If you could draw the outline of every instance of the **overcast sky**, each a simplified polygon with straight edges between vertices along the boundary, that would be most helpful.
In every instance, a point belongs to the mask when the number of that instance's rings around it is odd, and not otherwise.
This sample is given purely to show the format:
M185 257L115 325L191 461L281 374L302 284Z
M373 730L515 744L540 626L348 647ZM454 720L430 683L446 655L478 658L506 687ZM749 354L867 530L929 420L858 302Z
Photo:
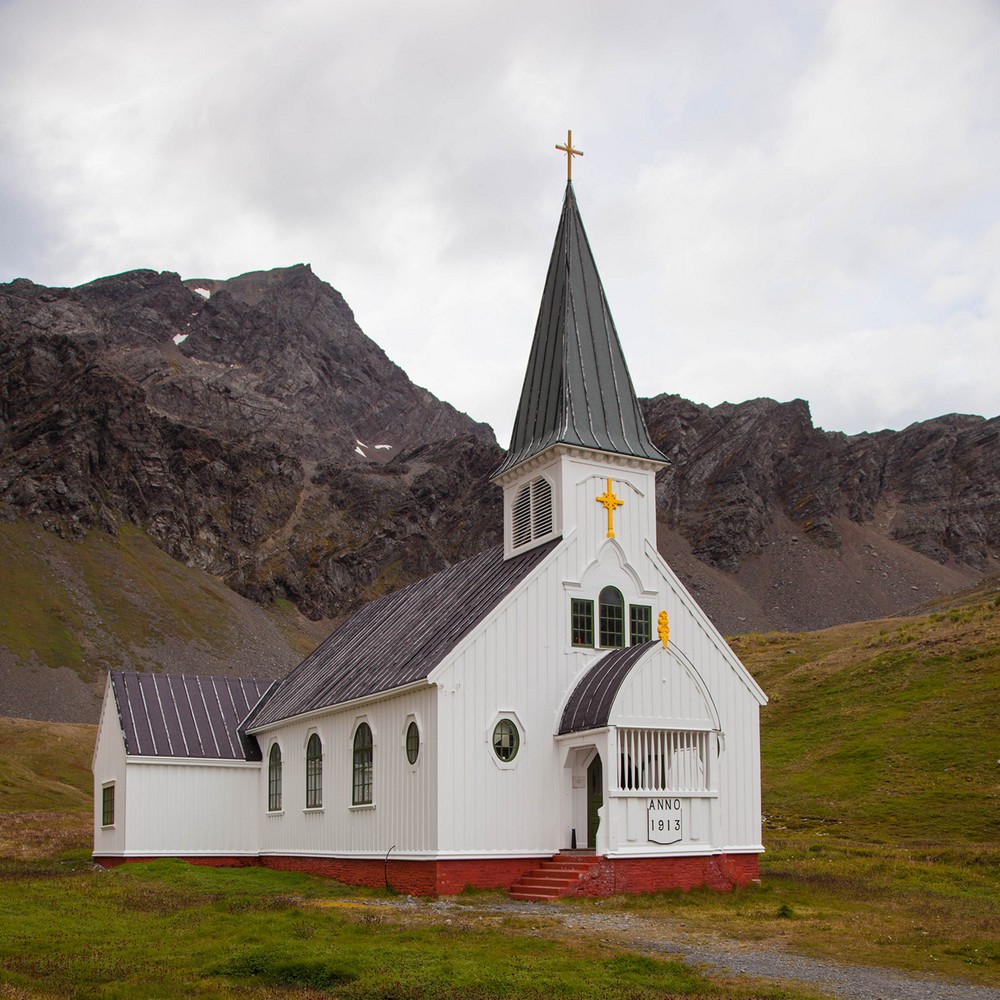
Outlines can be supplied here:
M952 411L997 415L1000 377L1000 2L996 0L652 0L648 2L241 0L0 0L0 282L23 276L46 285L72 285L138 267L216 278L303 261L344 294L363 329L418 383L509 437L565 186L565 159L554 148L573 129L575 192L637 390L642 395L672 392L700 402L806 398L817 426L849 432L893 428Z

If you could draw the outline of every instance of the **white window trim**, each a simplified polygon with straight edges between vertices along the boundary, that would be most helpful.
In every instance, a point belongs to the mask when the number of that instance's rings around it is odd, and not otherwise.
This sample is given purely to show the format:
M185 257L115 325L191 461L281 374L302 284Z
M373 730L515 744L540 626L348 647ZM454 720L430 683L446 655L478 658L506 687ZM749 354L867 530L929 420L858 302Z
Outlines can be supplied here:
M488 753L495 766L500 770L513 770L519 765L527 743L524 725L515 710L500 710L495 714L487 728L485 738ZM518 751L511 761L503 761L497 756L493 744L493 736L496 726L503 719L507 719L513 722L517 730L518 736Z
M413 712L406 715L403 722L400 739L400 743L403 753L403 758L408 769L413 772L419 769L425 750L424 729L419 713ZM411 764L407 755L407 734L411 724L416 725L418 736L417 758Z
M116 780L111 780L102 783L102 793L100 806L101 812L101 830L110 830L115 828L118 811L118 798L116 790L113 794L113 801L112 808L114 820L109 824L104 824L103 805L104 789L109 788L115 789L117 782Z

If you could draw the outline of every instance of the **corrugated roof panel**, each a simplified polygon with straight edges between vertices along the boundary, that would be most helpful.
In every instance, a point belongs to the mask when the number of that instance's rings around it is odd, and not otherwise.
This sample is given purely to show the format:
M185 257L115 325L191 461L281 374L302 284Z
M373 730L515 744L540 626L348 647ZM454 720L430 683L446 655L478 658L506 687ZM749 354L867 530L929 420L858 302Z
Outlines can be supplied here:
M363 607L301 662L276 689L253 718L252 725L256 729L283 719L404 686L426 678L445 655L554 549L557 540L506 561L500 545Z
M240 725L275 682L255 679L143 674L132 672L113 672L111 676L112 688L124 734L126 753L131 756L156 756L180 758L240 759L261 759L256 742L240 734Z
M227 728L222 722L227 716L226 707L223 701L223 694L227 690L225 682L220 676L218 684L215 677L203 677L201 687L201 692L212 728L212 733L220 757L236 756L236 748ZM229 715L242 719L246 711L237 716L235 711L230 710Z
M212 721L207 708L201 684L201 677L190 677L190 683L185 685L187 695L194 719L195 733L202 750L201 756L212 757L220 756L217 742L212 729Z
M148 753L155 753L155 743L151 729L144 697L140 682L141 674L122 674L121 689L125 697L128 708L126 722L131 721L132 727L132 741L136 748L133 752L137 754Z
M643 656L655 648L659 640L652 641L614 650L601 657L580 679L570 696L564 709L559 728L559 735L607 726L613 703L626 677Z
M559 442L662 462L666 460L649 438L572 188L569 183L551 257L508 454L496 475Z
M167 675L167 681L170 685L172 697L183 744L183 751L185 756L202 756L201 746L197 739L197 733L186 688L181 681L176 686L171 679L171 675Z

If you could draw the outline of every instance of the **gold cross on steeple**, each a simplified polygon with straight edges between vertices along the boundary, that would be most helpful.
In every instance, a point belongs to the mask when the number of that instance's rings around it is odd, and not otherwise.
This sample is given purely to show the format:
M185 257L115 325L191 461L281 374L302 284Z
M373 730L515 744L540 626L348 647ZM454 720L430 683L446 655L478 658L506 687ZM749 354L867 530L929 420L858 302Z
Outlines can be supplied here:
M567 136L567 140L565 145L555 145L556 149L566 153L567 157L567 180L572 181L572 160L575 155L583 156L583 151L573 148L572 143L572 132L568 129Z
M607 482L607 492L597 497L596 501L607 508L608 522L607 538L615 538L615 533L613 527L613 513L616 508L624 505L624 501L613 494L612 479L608 477Z

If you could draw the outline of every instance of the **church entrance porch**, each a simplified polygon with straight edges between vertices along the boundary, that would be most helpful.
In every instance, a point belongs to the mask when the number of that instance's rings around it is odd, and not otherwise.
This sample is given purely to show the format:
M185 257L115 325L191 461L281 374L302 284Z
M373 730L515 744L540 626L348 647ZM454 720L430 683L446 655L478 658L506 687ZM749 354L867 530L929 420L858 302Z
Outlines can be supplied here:
M563 805L564 837L562 847L563 851L597 851L600 843L601 825L605 801L605 780L603 762L597 746L592 742L567 748L563 771L564 790Z
M587 837L586 846L590 849L596 849L597 841L597 834L600 823L600 810L604 803L603 782L603 769L600 755L596 754L587 769Z

